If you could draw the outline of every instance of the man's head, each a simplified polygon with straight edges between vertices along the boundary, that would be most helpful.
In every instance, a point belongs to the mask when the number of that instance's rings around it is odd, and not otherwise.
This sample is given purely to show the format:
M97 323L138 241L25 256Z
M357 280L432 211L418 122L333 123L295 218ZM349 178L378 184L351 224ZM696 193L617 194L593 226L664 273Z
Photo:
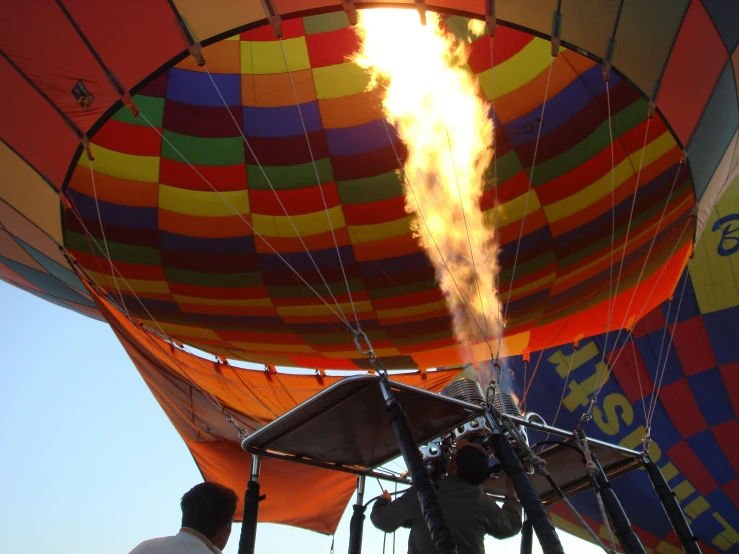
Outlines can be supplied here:
M481 446L466 443L458 445L457 452L455 459L456 464L456 474L462 479L470 484L477 485L482 484L485 480L489 478L490 472L488 464L488 456Z
M204 482L190 489L181 499L182 517L182 527L190 528L200 533L207 538L219 549L225 548L229 537L238 499L237 495L230 489L216 483Z

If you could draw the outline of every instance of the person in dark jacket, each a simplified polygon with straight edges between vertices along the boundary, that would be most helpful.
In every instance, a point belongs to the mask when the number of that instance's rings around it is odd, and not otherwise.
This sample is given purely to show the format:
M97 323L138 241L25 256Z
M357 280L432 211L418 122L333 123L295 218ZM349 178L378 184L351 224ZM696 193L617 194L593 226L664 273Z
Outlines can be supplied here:
M481 485L489 476L488 457L480 446L460 442L457 446L457 454L450 465L447 476L438 483L437 494L447 523L452 532L459 554L485 554L484 539L486 534L502 540L519 533L522 525L521 505L515 498L515 490L507 480L508 498L501 507L483 492ZM393 502L387 490L375 503L370 518L375 527L387 533L395 532L400 526L410 528L408 554L428 554L437 552L421 510L416 491L413 487Z

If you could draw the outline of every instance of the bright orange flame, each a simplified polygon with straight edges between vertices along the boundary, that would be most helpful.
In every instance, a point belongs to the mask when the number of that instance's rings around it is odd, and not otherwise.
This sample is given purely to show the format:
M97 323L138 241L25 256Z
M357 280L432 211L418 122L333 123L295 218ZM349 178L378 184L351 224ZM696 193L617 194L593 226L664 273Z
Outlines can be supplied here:
M473 345L489 338L499 338L502 330L499 302L494 279L498 271L496 242L493 230L487 227L479 203L484 184L483 175L492 158L493 125L488 116L488 105L479 96L477 82L464 67L468 57L466 46L441 29L438 15L429 12L426 26L421 25L418 13L411 10L374 9L360 11L358 30L363 44L354 61L371 72L370 89L384 85L383 111L408 148L404 184L407 211L418 215L413 229L436 269L436 275L453 315L456 336L466 361L473 361Z

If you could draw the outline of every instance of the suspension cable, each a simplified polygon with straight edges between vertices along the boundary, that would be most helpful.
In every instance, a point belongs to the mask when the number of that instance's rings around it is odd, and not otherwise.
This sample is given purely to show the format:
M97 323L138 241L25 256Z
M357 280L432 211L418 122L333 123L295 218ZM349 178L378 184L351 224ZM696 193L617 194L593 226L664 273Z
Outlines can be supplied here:
M500 246L501 242L499 236L499 216L500 210L498 194L498 167L497 144L497 137L496 135L497 125L495 103L495 81L494 46L495 42L493 34L489 34L490 44L491 78L491 101L493 128L493 168L494 190L494 234L496 245ZM500 263L498 269L495 275L495 284L496 302L498 314L498 320L501 326L501 336L497 339L502 342L503 338L502 328L504 324L502 313L500 298Z
M682 166L680 163L677 170L671 186L671 188L660 216L648 250L643 263L628 305L622 322L613 345L617 344L626 322L642 278L647 266L663 221L664 219L680 173ZM604 346L601 362L605 359L605 355L607 348L607 343ZM627 249L627 244L624 242L624 255ZM675 252L677 244L673 246L672 255ZM614 307L615 305L615 295L614 297Z
M453 274L447 263L436 240L431 231L419 202L413 185L408 177L391 136L389 131L387 122L383 115L382 119L385 131L398 164L401 175L403 181L411 192L416 206L416 210L426 228L436 250L458 293L460 298L465 305L471 318L477 327L481 337L485 340L485 334L477 319L474 315ZM494 358L491 346L488 341L487 345L492 359ZM375 93L375 98L382 113L381 104Z
M524 456L527 458L537 474L545 478L552 488L565 503L577 519L584 529L588 531L596 544L609 554L615 554L615 550L609 550L603 543L600 538L591 528L568 498L548 471L547 466L547 462L534 453L528 443L520 434L515 424L510 422L507 415L498 411L497 415L499 416L503 429L511 434L517 443L524 452Z
M265 180L274 194L280 206L287 217L292 228L333 300L337 309L341 314L341 318L353 333L355 331L350 324L316 262L277 192L246 137L243 131L234 117L226 101L206 65L205 70L218 95L226 108L230 116L240 133L245 144L260 170ZM191 165L196 172L218 195L221 200L229 206L236 215L242 219L257 236L266 243L267 242L243 216L240 212L234 208L227 198L220 193L198 170ZM153 127L162 137L182 158L186 163L190 164L178 150L154 127ZM266 244L287 264L285 260L270 244ZM319 189L321 189L320 182Z
M441 105L442 117L444 121L445 132L449 154L459 198L467 240L469 248L475 282L480 303L481 313L485 327L485 335L483 338L487 344L489 349L492 350L490 343L490 332L480 285L480 280L478 276L473 248L471 240L461 188L458 175L457 167L445 112L442 101ZM498 337L499 341L502 338Z
M674 332L676 327L688 280L688 272L686 266L685 275L677 308L675 314L675 318L670 333L670 339L667 348L660 377L657 383L650 402L650 407L649 418L647 428L650 428L654 417L660 391L666 370L667 362L674 336ZM666 321L666 328L670 322Z
M639 366L636 351L636 344L632 333L631 338L632 349L634 360L634 366L640 393L642 407L644 413L645 427L647 423L647 412L645 404L645 396L643 390L639 368Z
M520 245L522 240L529 199L533 184L535 167L544 119L545 112L555 57L553 56L550 62L547 78L539 123L535 145L531 169L529 174L529 178L527 190L525 197L524 207L514 259L514 263L505 307L503 314L503 320L507 320L507 315L510 302L513 292L513 287L515 280L515 275L520 249ZM495 358L496 362L500 352L501 341L499 341L498 348Z
M576 354L578 350L578 346L576 342L573 345L573 353L571 354L566 377L564 383L560 399L557 408L556 412L551 424L552 427L556 427L556 422L561 409L569 381ZM550 433L547 433L545 441L549 441Z
M597 402L598 394L605 384L612 371L612 368L616 366L618 360L624 349L621 349L617 354L614 360L608 364L608 369L604 373L603 379L600 384L596 389L592 397L587 411L583 415L579 427L583 427L586 422L589 421L592 415L592 410ZM648 304L660 281L666 270L667 265L664 264L647 298L637 314L636 321L640 319L645 308ZM674 254L694 216L692 214L687 220L677 240L674 244L670 256L671 259ZM633 333L633 328L627 332L626 341Z
M321 180L306 126L293 77L289 65L282 37L278 37L284 62L295 100L297 109L301 123L314 170L318 187L324 207L325 212L334 244L350 302L351 307L354 314L357 330L361 331L361 326L355 305L353 301L351 290L339 248L338 243L322 186L321 185Z
M164 339L172 343L172 340L159 323L125 277L112 260L112 258L108 258L114 271L131 293L157 328ZM225 413L221 405L212 399L209 394L195 383L195 382L182 367L177 360L164 350L155 342L154 344L180 369L190 382L194 386L220 410ZM92 241L97 249L102 252L102 249L98 242L90 232L80 215L73 209L71 211L80 224L88 239ZM129 312L124 313L130 322L136 324ZM266 409L276 415L263 401L257 400ZM150 340L149 334L145 329L145 333ZM252 393L256 401L257 395ZM245 382L239 378L242 383ZM249 387L245 385L248 391ZM235 424L229 420L229 423ZM71 267L75 267L72 263Z
M356 332L343 314L335 310L308 282L288 261L285 257L276 250L265 238L262 234L258 232L250 222L224 197L222 193L215 188L196 167L189 162L185 157L149 120L142 110L138 113L152 128L183 160L221 199L234 213L238 217L242 220L253 233L256 236L264 242L272 251L329 309L333 313L345 324L350 332L356 335Z
M615 309L616 298L613 294L613 272L615 233L615 159L612 122L612 113L610 93L610 80L605 81L606 88L607 106L608 124L610 143L611 166L611 241L609 271L609 292L608 315L608 321L606 329L605 344L607 346L609 334L612 322L613 313ZM623 249L626 250L626 242Z
M641 151L640 162L635 183L630 212L626 232L624 239L622 254L613 298L613 311L615 311L616 300L620 283L625 258L628 247L628 242L635 206L639 183L643 166L644 157L646 149L651 121L651 117L648 117L645 132L643 144ZM606 343L603 350L603 357L601 361L603 361L607 347L607 339L608 335L606 335ZM668 197L668 201L665 205L665 211L669 201ZM614 344L618 341L618 336ZM627 159L629 155L627 151Z
M105 249L105 255L110 263L111 277L118 294L124 312L128 315L128 311L114 272L112 260L104 229L103 221L101 215L96 188L95 177L95 173L93 167L93 160L89 158L89 163L91 178L91 182L97 215L102 238Z

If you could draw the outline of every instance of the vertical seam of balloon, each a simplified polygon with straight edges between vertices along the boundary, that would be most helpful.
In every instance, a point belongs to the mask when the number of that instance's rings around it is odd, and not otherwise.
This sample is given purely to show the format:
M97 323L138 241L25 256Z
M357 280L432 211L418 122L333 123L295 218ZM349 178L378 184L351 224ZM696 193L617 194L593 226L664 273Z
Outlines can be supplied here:
M118 293L124 313L130 317L129 313L116 278L112 260L105 232L100 210L98 198L96 190L95 175L93 167L93 162L91 159L89 163L92 187L96 210L102 238L105 249L105 255L110 265L111 271L111 276L114 285Z
M273 192L280 206L287 217L290 224L297 237L320 277L328 292L334 301L338 310L341 314L340 318L350 329L352 333L356 333L349 323L335 296L309 250L278 194L257 157L254 151L241 128L232 113L206 64L204 67L207 74L217 93L241 135L243 140L270 188ZM209 182L208 184L218 195L242 220L246 221L222 194L218 191ZM256 232L253 226L249 225L253 232ZM257 234L260 238L266 242L263 236ZM270 244L270 248L277 253L277 252ZM314 289L313 293L318 294Z
M138 112L149 125L183 160L217 195L234 213L238 218L242 220L253 233L257 237L263 241L312 292L346 325L350 331L355 332L344 316L337 312L308 282L265 238L262 234L258 232L230 202L223 197L222 193L215 188L202 174L151 122L145 115L143 111ZM312 259L309 253L309 257Z
M513 290L513 286L515 278L515 274L525 222L530 195L533 184L533 180L541 133L543 126L545 112L555 57L552 56L550 63L547 79L539 124L532 163L525 200L524 207L516 249L507 300L503 316L504 320L507 319L507 314ZM500 350L500 341L497 349Z
M646 300L637 314L636 321L640 319L644 310L666 270L667 265L665 264L659 274ZM608 369L603 379L602 383L595 393L594 397L597 397L600 391L607 381L612 372L612 368L616 366L618 360L623 350L622 348L617 354L614 360L608 364ZM669 257L671 258L675 253L680 242L691 221L692 217L688 217L686 222L678 238L675 242ZM625 340L628 340L629 337L633 335L634 328L633 328L627 332ZM617 344L620 333L613 345Z
M463 301L482 337L484 338L484 333L476 317L472 316L472 311L468 302L457 283L453 273L449 267L432 233L421 208L413 186L406 172L390 135L387 122L384 116L382 106L375 90L375 97L382 115L381 119L387 136L396 159L398 163L402 181L407 184L408 188L413 196L416 206L416 210L424 224L442 262L456 288L461 300Z
M678 305L672 327L670 330L670 339L661 372L659 381L655 389L653 396L654 397L651 408L651 412L649 415L649 420L647 426L647 431L650 427L655 414L658 401L659 394L666 370L667 362L672 344L679 313L683 300L689 275L687 271L685 271L685 276ZM666 320L666 326L670 323Z
M490 343L489 333L489 328L483 302L472 246L463 203L463 199L459 182L458 175L449 133L444 107L442 101L441 106L442 116L444 123L446 138L453 171L460 201L460 207L462 212L465 229L473 267L473 272L480 302L483 321L485 325L485 333L482 337L488 348L492 360L493 356L492 347ZM483 333L481 327L479 332ZM498 360L496 355L495 361ZM470 317L472 315L470 310Z
M287 58L282 38L278 37L279 42L284 62L295 100L297 109L301 123L316 177L317 184L321 197L324 206L325 212L340 265L351 307L354 314L357 327L357 333L361 333L362 331L357 312L352 296L351 291L333 225L323 190L321 180L307 130L294 81L292 75Z
M184 369L175 358L168 353L158 344L151 337L150 332L142 328L145 336L156 345L158 349L174 363L190 381L190 385L196 388L220 411L225 415L232 417L225 409L222 404L200 387L195 381ZM130 284L113 262L110 260L112 267L142 307L149 317L159 330L163 337L172 341L171 337L165 332L159 323L133 289ZM72 212L78 220L88 237L97 247L102 253L103 250L96 239L92 235L79 214L74 208ZM137 326L139 326L135 321L130 314L126 314L128 320ZM237 420L243 425L250 427L242 421Z

